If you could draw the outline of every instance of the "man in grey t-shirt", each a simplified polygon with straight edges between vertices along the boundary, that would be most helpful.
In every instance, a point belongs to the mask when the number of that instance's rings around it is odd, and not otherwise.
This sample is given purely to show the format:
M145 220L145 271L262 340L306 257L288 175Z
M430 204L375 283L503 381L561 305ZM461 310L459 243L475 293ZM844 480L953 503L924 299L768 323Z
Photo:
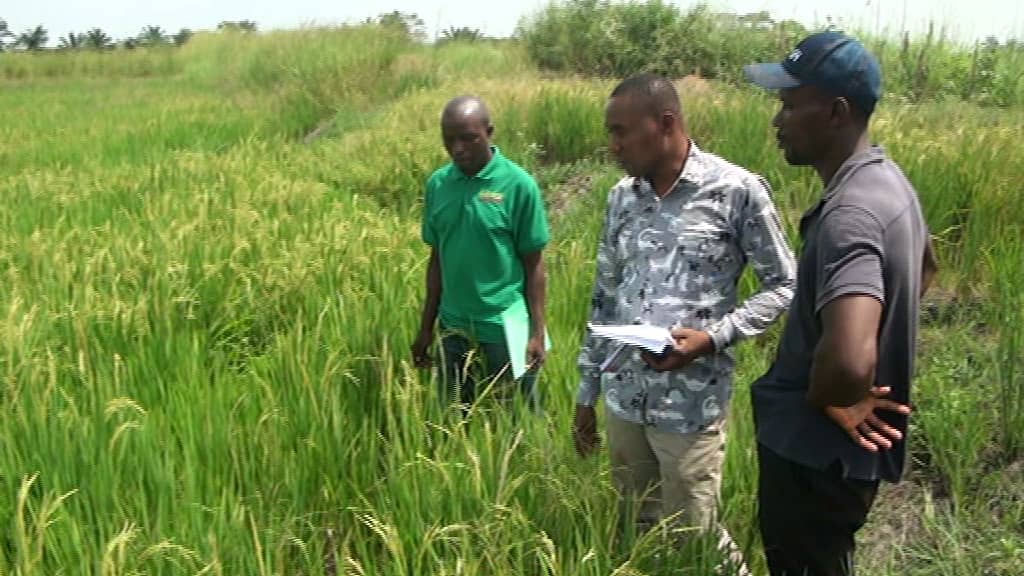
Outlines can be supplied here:
M934 273L929 237L915 191L897 165L869 141L868 124L880 95L881 78L877 62L858 41L833 31L808 36L782 63L747 66L747 77L764 88L779 90L782 106L773 123L789 164L815 167L826 187L820 199L802 218L800 231L805 243L798 264L797 289L774 365L752 388L760 470L759 519L769 568L773 576L828 576L853 574L854 535L866 520L880 480L899 481L903 467L920 298Z

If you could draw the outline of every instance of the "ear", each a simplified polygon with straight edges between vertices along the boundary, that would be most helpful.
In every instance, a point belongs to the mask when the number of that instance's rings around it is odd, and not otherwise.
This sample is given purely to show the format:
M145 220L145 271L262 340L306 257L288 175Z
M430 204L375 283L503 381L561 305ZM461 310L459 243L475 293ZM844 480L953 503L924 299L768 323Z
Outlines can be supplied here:
M838 97L832 100L831 118L835 126L844 125L854 119L854 109L849 100L845 97Z
M488 137L489 138L493 137L494 132L494 128L493 123L492 125L488 125L486 132Z
M661 132L666 133L671 133L676 127L678 119L676 115L672 112L667 110L662 112L658 119L658 125Z

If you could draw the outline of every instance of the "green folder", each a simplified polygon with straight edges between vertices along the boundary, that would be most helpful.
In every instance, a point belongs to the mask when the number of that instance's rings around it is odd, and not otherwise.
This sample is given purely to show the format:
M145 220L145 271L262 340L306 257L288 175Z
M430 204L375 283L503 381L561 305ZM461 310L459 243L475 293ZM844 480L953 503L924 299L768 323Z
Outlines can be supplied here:
M520 379L527 371L526 358L526 352L530 334L530 318L525 299L519 299L515 303L505 310L501 315L512 372L512 376L516 380ZM545 347L549 351L552 347L549 334L545 330Z

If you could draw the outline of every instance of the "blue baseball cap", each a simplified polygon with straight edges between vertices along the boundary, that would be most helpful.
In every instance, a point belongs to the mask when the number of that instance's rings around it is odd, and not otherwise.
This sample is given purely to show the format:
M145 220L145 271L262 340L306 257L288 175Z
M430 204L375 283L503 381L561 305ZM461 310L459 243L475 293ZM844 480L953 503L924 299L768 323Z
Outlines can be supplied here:
M844 34L830 31L814 34L806 38L780 63L764 63L745 66L743 70L750 81L766 89L775 90L811 85L817 86L835 95L844 97L867 114L871 114L881 96L881 74L878 62L859 41Z

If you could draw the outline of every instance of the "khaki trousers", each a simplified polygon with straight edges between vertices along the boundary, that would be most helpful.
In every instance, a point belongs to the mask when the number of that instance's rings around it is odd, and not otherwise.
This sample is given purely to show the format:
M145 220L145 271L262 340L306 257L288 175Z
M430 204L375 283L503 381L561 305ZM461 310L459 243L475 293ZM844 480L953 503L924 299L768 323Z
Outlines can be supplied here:
M632 423L607 414L607 435L613 478L626 519L635 517L638 529L646 531L664 519L672 517L672 524L676 527L696 528L703 532L714 530L717 525L717 510L725 445L724 421L701 432L687 435L663 431L641 424Z

